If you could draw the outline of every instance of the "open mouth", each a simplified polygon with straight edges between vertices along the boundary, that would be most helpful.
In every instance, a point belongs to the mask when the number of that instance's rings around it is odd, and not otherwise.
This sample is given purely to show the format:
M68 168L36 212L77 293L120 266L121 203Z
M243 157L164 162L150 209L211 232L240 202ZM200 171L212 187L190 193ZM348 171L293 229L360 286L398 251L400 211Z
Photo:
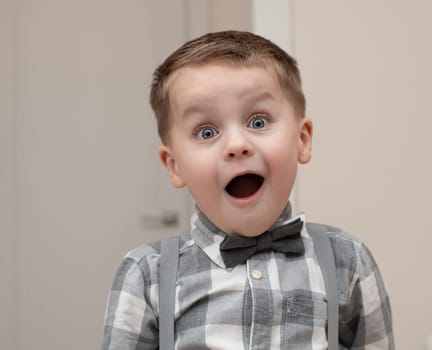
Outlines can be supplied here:
M265 179L262 176L254 174L246 174L244 175L238 176L232 179L228 184L225 189L227 193L234 197L239 198L244 198L249 197L256 193L261 187Z

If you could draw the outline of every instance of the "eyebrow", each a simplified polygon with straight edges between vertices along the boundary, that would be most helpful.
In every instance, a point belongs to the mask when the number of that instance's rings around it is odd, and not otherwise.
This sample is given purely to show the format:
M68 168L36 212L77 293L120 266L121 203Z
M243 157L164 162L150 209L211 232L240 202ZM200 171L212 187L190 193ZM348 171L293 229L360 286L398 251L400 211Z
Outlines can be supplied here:
M191 104L187 106L181 114L181 115L186 117L193 114L202 112L206 111L210 109L214 109L216 107L216 103L214 103L213 99L204 97L200 97L195 101Z
M181 115L186 117L193 114L197 113L201 113L209 110L216 109L218 103L215 103L213 98L203 96L196 99L198 100L188 106L182 111ZM268 91L266 90L255 92L255 89L252 93L247 91L241 94L240 98L241 97L245 96L246 101L244 102L249 104L254 103L256 104L263 101L269 100L276 101L276 98Z
M262 90L255 93L249 94L250 95L246 97L250 99L258 102L265 100L271 100L276 101L276 99L270 92L266 90Z

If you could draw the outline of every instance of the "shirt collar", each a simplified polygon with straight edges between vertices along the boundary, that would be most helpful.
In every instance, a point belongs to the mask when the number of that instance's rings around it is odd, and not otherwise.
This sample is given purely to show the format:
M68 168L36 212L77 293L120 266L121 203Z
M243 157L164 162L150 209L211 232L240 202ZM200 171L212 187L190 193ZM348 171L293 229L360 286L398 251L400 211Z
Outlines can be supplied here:
M226 268L219 249L220 244L227 234L212 223L202 211L196 206L196 211L191 219L191 235L195 242L214 263L220 267L225 269ZM269 229L274 229L290 221L294 221L300 217L304 222L304 213L300 214L292 218L292 208L289 202L279 217Z

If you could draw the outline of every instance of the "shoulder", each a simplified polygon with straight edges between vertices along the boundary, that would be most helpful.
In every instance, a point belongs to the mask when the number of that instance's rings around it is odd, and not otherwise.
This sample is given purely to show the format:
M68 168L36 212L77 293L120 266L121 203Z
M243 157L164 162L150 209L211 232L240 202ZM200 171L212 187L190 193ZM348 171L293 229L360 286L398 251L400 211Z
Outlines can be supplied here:
M345 230L341 228L332 225L324 224L311 223L307 222L306 226L309 232L313 226L314 225L318 226L322 229L328 234L333 244L333 241L338 242L349 244L360 245L362 244L361 240L357 237L349 233Z
M330 225L325 224L307 223L306 226L309 233L313 230L317 230L325 232L328 236L330 240L333 249L344 251L347 250L354 250L361 249L364 243L357 237L338 227Z
M123 256L119 265L117 271L113 285L114 289L119 290L125 289L127 285L140 289L150 287L156 285L159 279L159 272L161 248L161 244L162 240L152 242L143 244L131 250ZM175 236L179 238L180 244L179 252L180 252L188 247L191 239L189 234Z
M376 263L371 252L364 242L358 237L341 228L335 226L323 224L319 224L327 233L333 250L336 266L339 269L347 270L357 274L361 274L361 271L372 270L376 269Z
M147 264L153 262L159 262L160 257L161 253L162 242L164 239L155 241L143 244L129 251L123 258L123 260L129 261L132 263L139 265ZM179 252L183 251L192 245L193 243L191 235L188 233L184 233L184 234L173 236L179 240Z

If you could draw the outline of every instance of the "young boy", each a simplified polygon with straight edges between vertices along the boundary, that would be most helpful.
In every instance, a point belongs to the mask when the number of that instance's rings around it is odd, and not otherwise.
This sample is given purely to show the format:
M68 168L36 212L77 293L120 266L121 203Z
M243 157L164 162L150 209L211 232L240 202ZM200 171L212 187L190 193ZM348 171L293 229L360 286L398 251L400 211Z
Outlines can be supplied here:
M192 219L190 232L181 238L175 304L175 345L180 349L326 349L326 293L323 277L303 215L292 216L289 200L299 163L308 163L311 158L312 122L305 115L305 102L296 61L270 41L247 32L226 31L208 34L187 43L174 52L155 72L151 92L151 104L155 112L162 144L159 154L176 188L187 187L196 202L196 213ZM377 267L369 251L360 241L334 228L329 234L335 257L339 311L339 349L394 349L389 300ZM104 329L103 349L158 349L158 295L160 246L159 242L139 247L126 255L118 271L110 294ZM256 238L257 246L249 256L229 255L230 237ZM285 224L300 227L297 234L293 233L285 251L272 250L271 238Z

